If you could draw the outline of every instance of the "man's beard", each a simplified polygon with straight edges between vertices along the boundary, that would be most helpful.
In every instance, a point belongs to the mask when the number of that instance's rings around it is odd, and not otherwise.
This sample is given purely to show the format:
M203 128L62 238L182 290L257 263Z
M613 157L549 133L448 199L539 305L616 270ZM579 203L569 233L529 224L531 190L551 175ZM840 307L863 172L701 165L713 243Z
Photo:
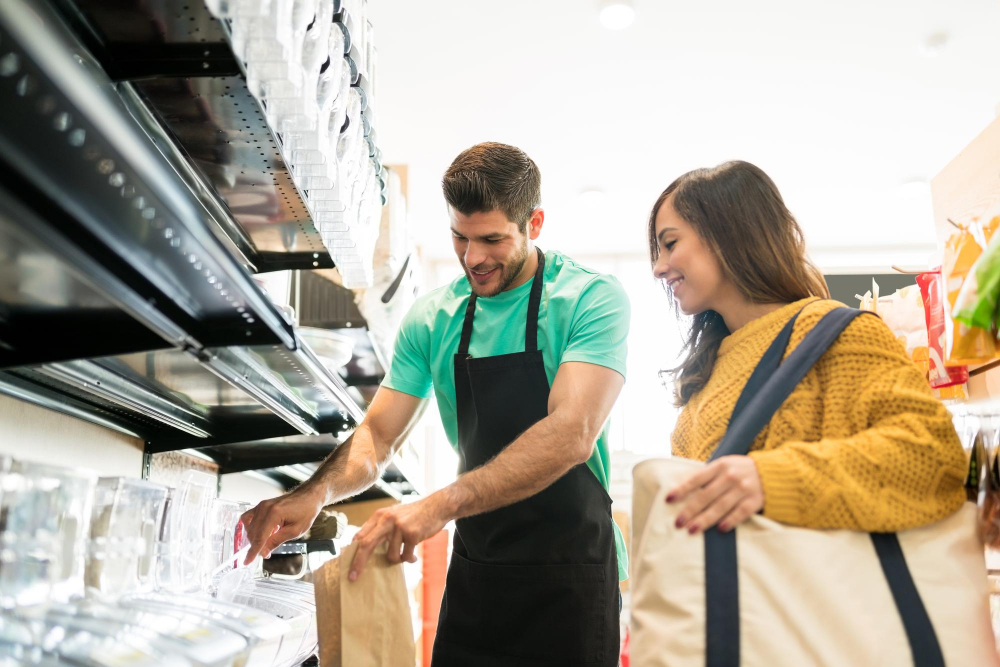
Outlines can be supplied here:
M525 235L524 243L518 252L501 267L500 274L497 283L497 288L493 289L488 293L482 293L477 290L477 285L471 275L471 271L468 267L464 267L466 271L466 276L472 290L480 297L493 297L507 290L514 282L522 271L529 256L528 239Z

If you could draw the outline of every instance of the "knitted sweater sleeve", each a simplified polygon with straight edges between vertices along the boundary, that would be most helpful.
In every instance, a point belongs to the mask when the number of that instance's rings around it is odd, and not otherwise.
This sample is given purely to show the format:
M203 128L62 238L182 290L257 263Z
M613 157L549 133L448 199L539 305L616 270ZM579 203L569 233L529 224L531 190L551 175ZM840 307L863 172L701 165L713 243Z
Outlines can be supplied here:
M947 409L932 394L926 382L889 329L877 318L867 316L856 319L815 367L815 382L823 412L824 435L833 432L838 435L811 442L797 441L777 442L751 454L761 478L765 497L764 515L787 524L816 528L842 528L874 532L903 530L929 524L957 510L964 500L965 457Z

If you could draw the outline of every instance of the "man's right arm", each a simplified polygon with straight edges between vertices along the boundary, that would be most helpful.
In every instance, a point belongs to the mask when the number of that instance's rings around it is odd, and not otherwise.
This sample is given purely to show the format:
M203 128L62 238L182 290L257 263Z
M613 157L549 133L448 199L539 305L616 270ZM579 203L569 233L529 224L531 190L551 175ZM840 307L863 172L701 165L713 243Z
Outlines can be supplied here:
M364 419L351 436L328 457L312 477L295 490L283 496L262 502L242 516L251 545L245 562L249 564L259 553L267 557L276 546L306 533L323 507L358 494L372 485L380 476L393 455L402 444L426 408L427 400L382 386L377 392Z

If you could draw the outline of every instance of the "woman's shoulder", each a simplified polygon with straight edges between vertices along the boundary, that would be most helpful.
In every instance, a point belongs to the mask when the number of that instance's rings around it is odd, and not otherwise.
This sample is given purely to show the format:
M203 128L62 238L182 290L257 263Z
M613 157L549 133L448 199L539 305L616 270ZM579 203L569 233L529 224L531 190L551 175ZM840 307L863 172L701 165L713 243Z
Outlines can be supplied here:
M839 336L833 347L843 349L847 346L855 346L860 345L877 347L887 352L897 352L898 341L887 325L873 313L865 313L856 317ZM844 304L832 299L816 300L803 309L795 326L792 343L797 344L822 321L825 316L835 309L848 307Z

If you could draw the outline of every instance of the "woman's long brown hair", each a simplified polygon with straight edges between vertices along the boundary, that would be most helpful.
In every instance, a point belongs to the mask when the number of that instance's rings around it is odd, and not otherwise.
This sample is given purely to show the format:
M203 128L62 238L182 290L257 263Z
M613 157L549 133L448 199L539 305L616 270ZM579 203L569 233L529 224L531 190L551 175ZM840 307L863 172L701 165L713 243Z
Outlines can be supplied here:
M724 274L749 302L757 304L789 303L812 296L828 298L829 292L822 274L807 258L802 230L784 202L774 182L758 167L743 161L731 161L710 169L700 169L689 172L676 179L658 198L649 216L648 235L651 264L655 265L660 251L655 232L656 215L668 198L677 213L690 224L715 255ZM675 404L683 406L704 387L712 373L721 341L730 334L722 317L712 310L695 315L684 346L684 358L680 365L670 370L675 382Z

